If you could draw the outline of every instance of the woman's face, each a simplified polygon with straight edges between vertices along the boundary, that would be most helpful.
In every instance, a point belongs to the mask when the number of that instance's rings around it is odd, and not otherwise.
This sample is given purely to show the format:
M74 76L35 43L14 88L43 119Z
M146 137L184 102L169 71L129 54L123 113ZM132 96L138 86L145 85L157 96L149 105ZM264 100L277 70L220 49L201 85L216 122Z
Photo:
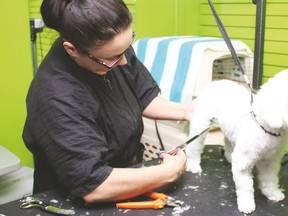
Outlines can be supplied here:
M128 29L124 31L117 35L111 40L94 50L90 50L89 53L85 54L75 51L77 52L76 56L77 57L73 56L74 60L82 67L89 70L94 73L101 75L105 74L113 68L117 67L119 65L124 65L127 63L127 59L123 53L127 50L133 41L135 37L135 35L130 26ZM72 54L67 51L70 55Z

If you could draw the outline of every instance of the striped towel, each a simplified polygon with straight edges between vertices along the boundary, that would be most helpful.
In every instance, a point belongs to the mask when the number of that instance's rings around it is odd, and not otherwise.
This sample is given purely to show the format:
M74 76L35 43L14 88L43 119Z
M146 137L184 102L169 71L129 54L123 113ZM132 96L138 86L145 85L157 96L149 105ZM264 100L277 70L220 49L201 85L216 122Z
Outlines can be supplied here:
M162 97L171 101L183 103L188 103L191 101L195 84L199 71L200 62L204 52L209 49L229 51L223 39L219 38L192 36L170 36L168 37L160 37L144 38L137 41L133 44L135 52L140 61L144 64L151 73L153 77L160 87ZM250 49L240 41L232 41L233 45L235 49ZM211 69L212 71L212 64Z

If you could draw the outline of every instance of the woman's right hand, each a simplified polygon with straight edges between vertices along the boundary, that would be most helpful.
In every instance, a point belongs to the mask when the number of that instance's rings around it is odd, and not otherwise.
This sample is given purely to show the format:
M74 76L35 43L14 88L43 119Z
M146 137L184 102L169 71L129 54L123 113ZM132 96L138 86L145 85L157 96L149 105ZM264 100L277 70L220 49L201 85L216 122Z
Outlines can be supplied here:
M168 171L175 174L174 178L176 178L173 181L177 180L185 171L186 169L186 155L183 150L179 150L175 153L177 154L171 155L166 153L162 153L160 156L162 163L161 164L169 167L167 171Z

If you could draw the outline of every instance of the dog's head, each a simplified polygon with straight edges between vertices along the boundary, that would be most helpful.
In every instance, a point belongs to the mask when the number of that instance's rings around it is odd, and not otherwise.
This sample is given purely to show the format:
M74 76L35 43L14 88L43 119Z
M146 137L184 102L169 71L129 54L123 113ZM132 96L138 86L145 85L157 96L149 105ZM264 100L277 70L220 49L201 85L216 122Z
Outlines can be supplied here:
M253 105L253 109L259 119L260 117L262 122L272 129L288 129L288 70L284 70L275 75L274 77L269 79L268 82L262 85L258 93L255 98Z

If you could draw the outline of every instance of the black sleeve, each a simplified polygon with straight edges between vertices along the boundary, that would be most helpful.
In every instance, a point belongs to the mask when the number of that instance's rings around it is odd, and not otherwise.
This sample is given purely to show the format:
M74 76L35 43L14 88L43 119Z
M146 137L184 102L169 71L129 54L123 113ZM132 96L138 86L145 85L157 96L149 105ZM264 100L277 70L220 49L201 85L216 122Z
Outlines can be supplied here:
M103 160L103 155L108 151L107 142L99 124L96 120L98 109L97 104L93 103L93 98L82 89L76 86L64 86L56 77L51 86L44 82L40 82L41 90L36 86L30 94L28 102L28 114L29 130L24 130L23 137L27 146L33 153L37 161L43 161L43 164L48 163L51 165L51 170L44 170L38 169L37 172L41 172L42 176L49 178L49 172L53 172L59 182L66 190L70 192L72 198L83 195L90 192L102 183L111 173L112 169L107 162Z

